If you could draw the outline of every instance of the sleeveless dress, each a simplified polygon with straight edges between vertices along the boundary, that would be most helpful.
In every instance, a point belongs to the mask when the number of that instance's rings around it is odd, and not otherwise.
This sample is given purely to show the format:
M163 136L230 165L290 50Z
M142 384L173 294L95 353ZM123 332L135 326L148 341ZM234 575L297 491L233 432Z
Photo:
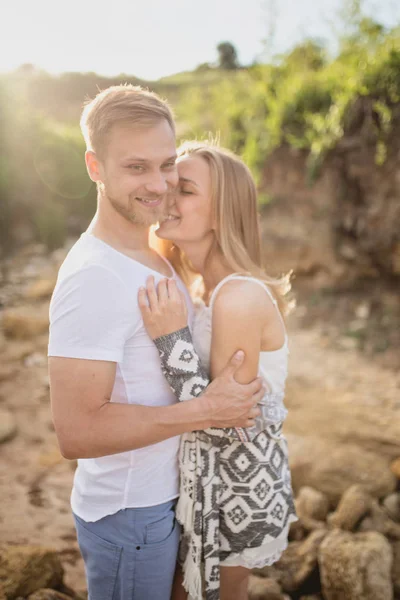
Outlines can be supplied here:
M289 525L296 519L288 460L287 442L282 433L282 425L287 413L283 402L288 360L288 342L285 330L284 344L277 350L260 353L259 374L264 380L268 390L260 403L261 412L254 427L243 429L209 429L187 433L181 436L179 459L181 476L180 493L175 515L182 526L179 560L183 569L185 589L189 592L189 600L219 600L220 580L220 566L242 566L248 569L270 565L277 561L287 546ZM187 327L181 330L154 340L159 351L164 375L180 401L186 401L201 394L209 382L213 305L220 288L230 280L247 280L264 288L267 302L277 303L268 287L258 279L238 274L232 274L221 281L213 292L208 307L201 301L197 302L192 334Z
M286 332L283 346L276 351L260 353L259 370L269 389L261 403L261 416L257 418L255 427L245 430L248 441L243 442L229 437L229 430L212 429L185 434L181 438L180 454L181 492L176 511L177 519L183 525L179 559L183 568L184 584L191 600L219 600L220 566L241 566L249 569L271 565L278 560L287 546L289 525L296 519L288 460L287 442L282 433L282 424L287 414L283 401L288 359L288 342ZM249 280L263 287L270 300L276 305L276 301L267 286L256 278L234 274L223 279L215 289L207 307L201 300L197 303L192 333L194 346L204 368L209 372L210 364L213 303L221 287L232 279Z
M252 442L231 442L221 453L221 475L223 491L220 498L220 561L222 566L242 566L250 569L272 564L278 559L287 546L287 539L290 523L296 520L288 461L287 442L281 431L283 422L287 414L283 401L288 368L288 340L286 332L283 346L277 350L260 352L259 374L265 381L270 391L268 402L261 405L262 415L257 420L256 428L259 432ZM247 280L263 287L275 306L278 304L269 289L263 282L255 278L233 274L222 280L214 290L207 307L202 301L197 301L192 334L194 345L204 367L209 371L210 367L213 304L220 289L227 282L233 280ZM244 540L248 537L254 541L255 534L261 544L236 551L233 538L237 536Z

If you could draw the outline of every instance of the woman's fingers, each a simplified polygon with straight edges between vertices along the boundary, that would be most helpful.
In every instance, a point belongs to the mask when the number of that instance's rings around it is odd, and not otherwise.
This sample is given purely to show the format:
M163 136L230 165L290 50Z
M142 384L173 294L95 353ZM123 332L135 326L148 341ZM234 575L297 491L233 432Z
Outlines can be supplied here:
M146 286L150 309L153 313L158 307L158 298L153 276L149 276L146 283Z
M179 305L180 309L184 315L187 315L187 310L186 299L183 292L179 289L177 285L175 280L169 278L168 283L168 291L170 300L174 302L175 304Z
M179 294L182 306L183 313L187 319L188 313L188 308L186 303L186 299L184 293L181 291L183 290L178 289Z
M158 295L158 299L159 303L164 305L167 303L169 295L167 285L167 281L166 279L162 279L158 284L157 289Z
M175 280L169 278L168 283L168 290L169 298L173 301L177 303L181 302L180 301L180 295Z
M142 314L143 319L146 319L150 314L150 309L148 303L148 298L146 288L142 287L140 287L138 293L138 304Z

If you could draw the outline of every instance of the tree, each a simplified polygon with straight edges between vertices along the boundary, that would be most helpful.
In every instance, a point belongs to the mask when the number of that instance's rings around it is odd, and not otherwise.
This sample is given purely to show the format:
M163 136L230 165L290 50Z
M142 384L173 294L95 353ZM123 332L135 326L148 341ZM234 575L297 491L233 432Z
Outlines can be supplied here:
M234 70L239 68L239 66L236 48L234 46L231 42L222 42L217 46L218 56L218 67L222 69L229 70Z
M296 68L297 69L307 69L315 71L322 69L326 63L326 54L322 44L317 41L311 40L309 39L299 44L287 54L286 59L287 64Z

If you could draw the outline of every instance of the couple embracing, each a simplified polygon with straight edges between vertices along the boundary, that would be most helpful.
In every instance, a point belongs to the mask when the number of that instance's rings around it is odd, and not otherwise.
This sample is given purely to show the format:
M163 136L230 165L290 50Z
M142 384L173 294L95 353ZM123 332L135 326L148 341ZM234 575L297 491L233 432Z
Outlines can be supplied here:
M236 155L211 144L188 142L176 151L174 120L168 105L155 94L134 86L116 86L99 93L83 110L81 125L87 146L86 166L98 190L98 208L92 223L70 251L60 270L50 309L49 366L53 420L63 456L78 460L71 498L79 546L84 560L90 600L246 600L249 570L276 562L286 546L290 523L296 519L288 465L287 445L281 429L287 412L283 402L289 346L284 321L287 280L270 278L262 268L256 190L250 171ZM151 226L157 223L157 246L151 236Z

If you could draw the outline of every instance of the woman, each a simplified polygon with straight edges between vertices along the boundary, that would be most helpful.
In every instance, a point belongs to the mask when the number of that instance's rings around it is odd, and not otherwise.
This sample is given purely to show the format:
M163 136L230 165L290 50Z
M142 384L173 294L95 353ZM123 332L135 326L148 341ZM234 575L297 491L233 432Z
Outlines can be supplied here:
M173 280L163 280L156 291L152 278L139 293L139 302L146 328L159 350L164 374L180 400L187 400L199 394L211 379L218 375L234 352L241 348L245 353L245 360L238 373L237 380L246 384L261 373L268 390L260 407L261 413L253 427L246 430L209 430L183 435L180 452L181 492L176 515L182 526L181 555L185 588L194 600L246 600L249 569L273 564L286 548L289 524L296 519L288 466L286 441L280 431L286 414L283 399L287 367L287 339L282 313L287 308L284 296L287 279L275 280L267 276L262 268L256 192L254 182L249 170L240 159L228 151L202 143L188 143L180 149L178 163L180 185L168 219L157 229L157 236L174 243L168 257L189 285L196 274L201 284L191 285L197 306L193 330L194 350L188 325L185 304ZM176 586L175 599L187 597Z

